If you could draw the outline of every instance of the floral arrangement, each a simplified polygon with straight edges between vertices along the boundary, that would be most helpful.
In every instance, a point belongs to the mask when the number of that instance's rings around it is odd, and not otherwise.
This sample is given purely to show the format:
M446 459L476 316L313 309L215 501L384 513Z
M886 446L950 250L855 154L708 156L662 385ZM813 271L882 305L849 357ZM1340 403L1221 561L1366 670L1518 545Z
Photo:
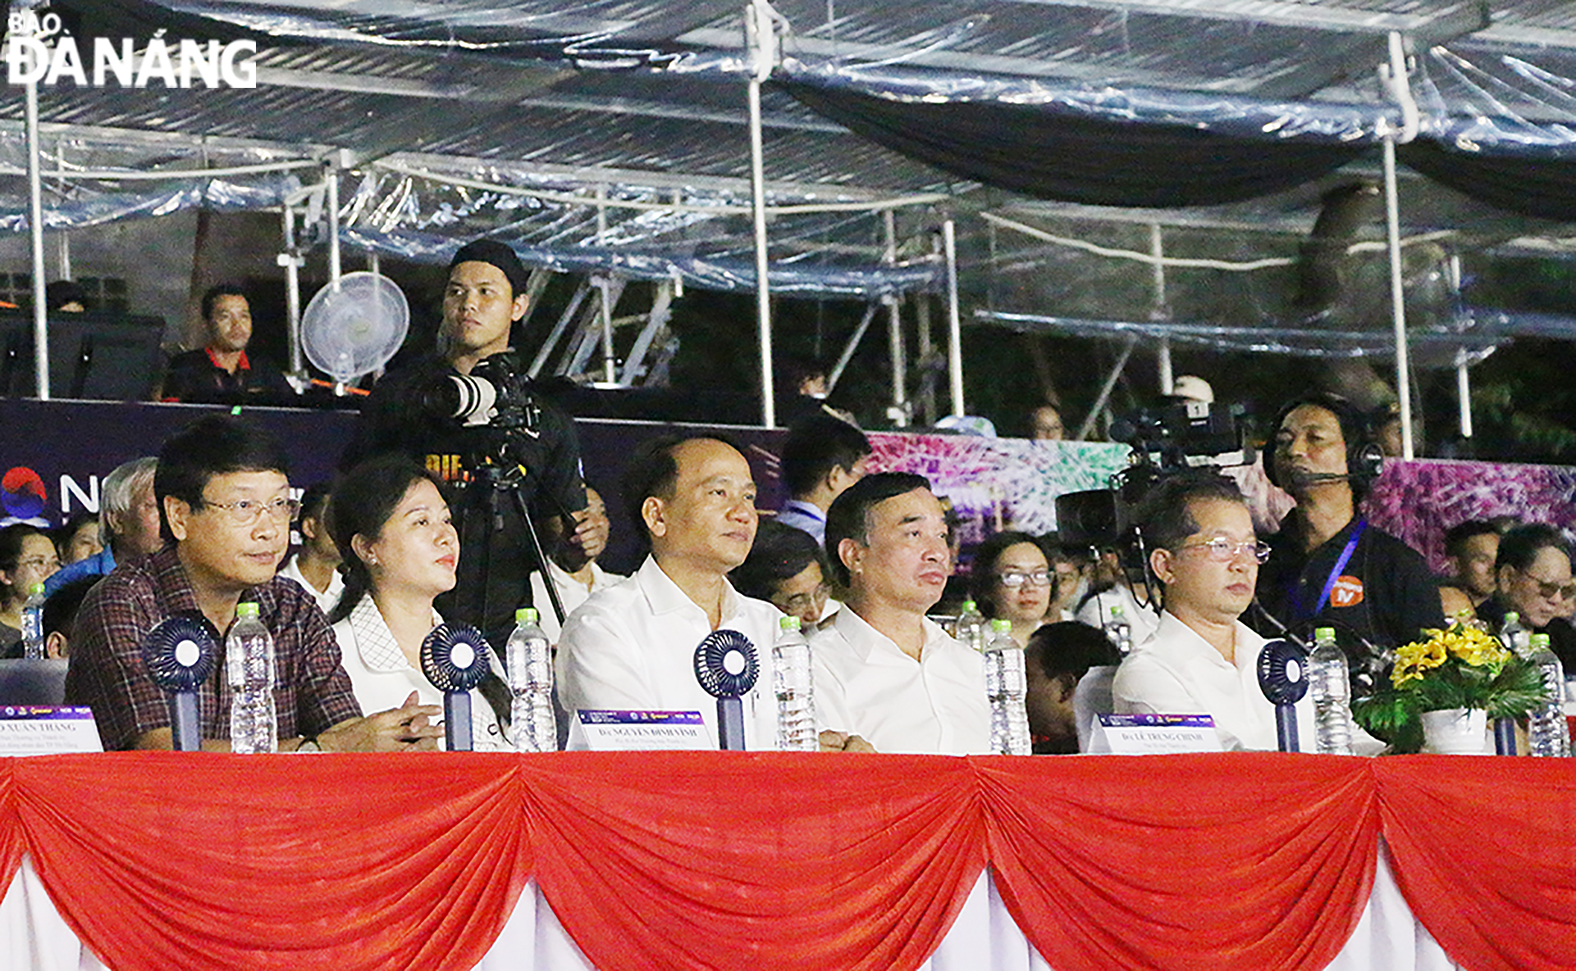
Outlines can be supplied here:
M1429 711L1456 709L1482 709L1491 718L1522 718L1543 704L1547 696L1538 668L1506 649L1495 637L1471 624L1458 622L1445 630L1425 629L1423 639L1397 648L1389 686L1353 703L1353 716L1371 734L1391 742L1397 752L1417 751L1423 744L1418 714Z

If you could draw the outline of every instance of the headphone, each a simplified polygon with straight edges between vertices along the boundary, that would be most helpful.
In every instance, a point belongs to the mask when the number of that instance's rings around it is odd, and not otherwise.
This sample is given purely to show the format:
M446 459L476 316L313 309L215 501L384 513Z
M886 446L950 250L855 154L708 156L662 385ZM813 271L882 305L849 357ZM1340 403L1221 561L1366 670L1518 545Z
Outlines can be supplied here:
M1355 497L1361 499L1380 474L1383 466L1383 452L1374 438L1372 422L1345 397L1327 391L1314 391L1297 396L1281 406L1275 417L1272 435L1277 435L1287 416L1298 407L1309 405L1325 409L1336 416L1346 447L1347 480ZM1266 476L1273 485L1285 488L1277 479L1272 447L1271 454L1265 464Z

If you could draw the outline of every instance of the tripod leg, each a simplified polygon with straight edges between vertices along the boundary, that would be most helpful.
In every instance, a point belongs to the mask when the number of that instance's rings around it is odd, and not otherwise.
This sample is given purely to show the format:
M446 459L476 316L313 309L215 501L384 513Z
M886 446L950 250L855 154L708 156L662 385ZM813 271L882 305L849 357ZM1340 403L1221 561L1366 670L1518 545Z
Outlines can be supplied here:
M547 560L525 500L516 488L511 494L524 522L532 553L542 577L552 607L561 629L566 615L558 589L547 566Z

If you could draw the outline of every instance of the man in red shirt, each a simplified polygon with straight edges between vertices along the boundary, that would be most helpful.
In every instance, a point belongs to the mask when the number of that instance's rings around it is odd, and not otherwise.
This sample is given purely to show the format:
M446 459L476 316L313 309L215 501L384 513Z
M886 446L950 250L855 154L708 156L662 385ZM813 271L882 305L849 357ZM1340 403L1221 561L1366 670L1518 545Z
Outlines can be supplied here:
M205 347L175 355L169 362L163 387L163 400L193 403L280 403L292 392L280 372L265 363L251 361L246 350L252 336L252 320L248 299L239 286L222 283L206 292L202 300L202 312L207 334Z

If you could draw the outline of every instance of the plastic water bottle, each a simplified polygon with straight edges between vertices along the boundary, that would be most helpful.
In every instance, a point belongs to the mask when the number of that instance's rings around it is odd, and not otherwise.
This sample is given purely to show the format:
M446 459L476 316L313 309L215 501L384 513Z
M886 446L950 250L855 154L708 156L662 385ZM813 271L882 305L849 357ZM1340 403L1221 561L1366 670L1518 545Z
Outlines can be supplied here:
M1315 707L1316 749L1318 754L1351 755L1350 684L1346 657L1336 642L1334 628L1320 627L1315 630L1315 647L1309 658L1309 680Z
M774 690L777 702L777 723L776 748L780 751L818 751L819 745L813 695L811 648L801 629L800 617L785 616L779 619L780 633L773 647Z
M522 607L516 611L516 624L507 641L505 659L511 698L511 723L515 751L524 753L553 752L557 750L557 726L552 700L553 677L551 651L548 639L538 624L539 614L534 607Z
M43 659L45 655L45 635L43 627L43 607L46 600L43 583L34 583L30 589L29 594L22 608L21 617L24 653L24 657L30 659Z
M1536 633L1531 635L1529 662L1537 666L1549 695L1548 699L1528 716L1528 740L1531 755L1535 757L1567 757L1570 753L1570 741L1564 709L1564 674L1561 662L1550 649L1548 634Z
M1006 755L1030 755L1032 748L1025 707L1026 681L1024 653L1011 635L1012 622L1004 617L992 620L990 635L984 654L984 665L987 694L991 710L990 743L992 753Z
M1131 627L1125 615L1125 609L1121 603L1110 605L1108 618L1103 626L1104 631L1111 644L1116 648L1120 655L1124 657L1130 653L1132 645Z
M954 636L958 641L980 653L984 652L987 639L987 631L986 622L975 601L970 599L964 601L962 611L956 621Z
M225 641L227 681L231 690L231 751L240 754L274 753L278 749L276 712L273 691L276 676L273 637L260 619L258 603L246 602L237 606L237 617Z
M1505 648L1517 656L1527 660L1530 656L1530 643L1529 634L1520 622L1519 613L1510 611L1505 614L1500 630L1500 639Z

